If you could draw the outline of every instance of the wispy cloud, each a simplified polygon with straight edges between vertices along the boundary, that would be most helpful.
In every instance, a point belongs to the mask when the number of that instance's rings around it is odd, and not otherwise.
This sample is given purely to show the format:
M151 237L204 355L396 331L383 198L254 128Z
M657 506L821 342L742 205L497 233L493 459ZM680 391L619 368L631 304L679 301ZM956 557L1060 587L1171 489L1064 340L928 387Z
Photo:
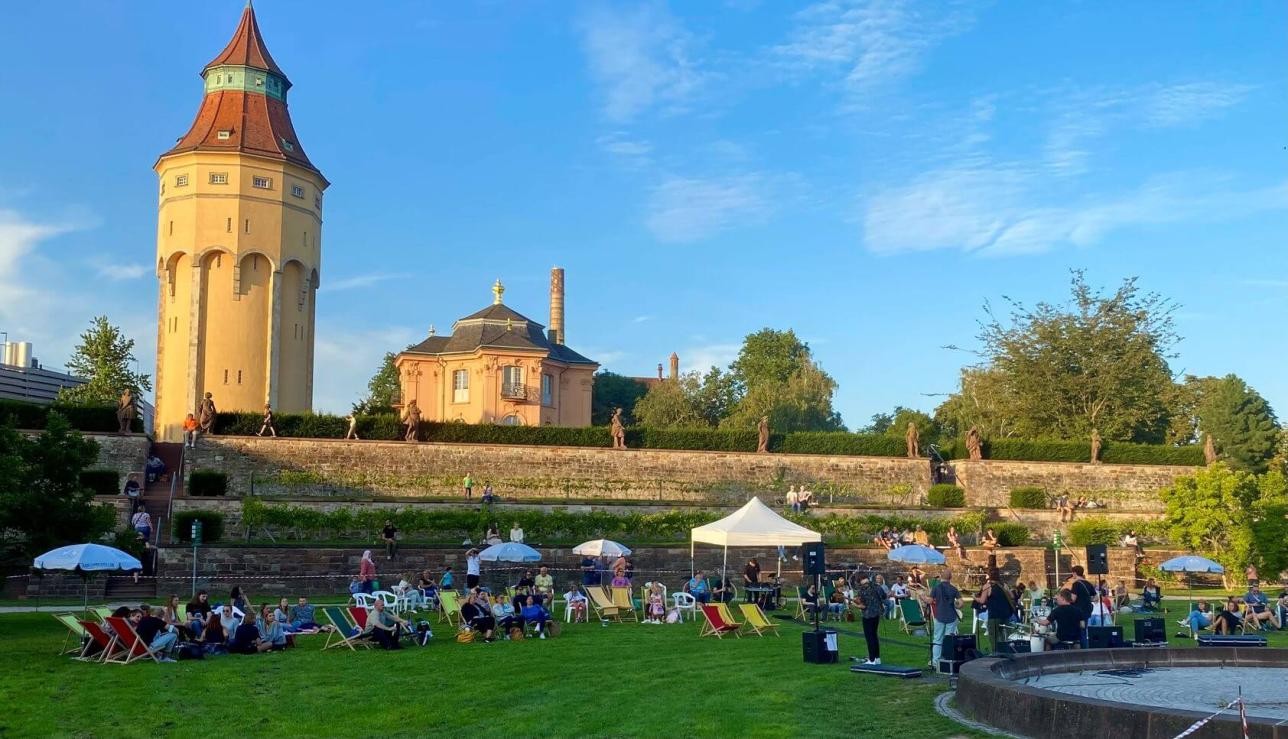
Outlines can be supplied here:
M687 242L698 241L737 224L762 222L772 207L766 192L767 186L764 177L757 173L720 178L670 177L652 189L649 199L646 225L658 240L666 242Z
M104 263L96 266L96 271L99 276L114 281L135 280L153 274L153 267L147 264L110 264Z
M694 39L662 5L645 5L632 9L613 9L600 5L582 16L577 24L592 73L602 89L604 115L612 121L628 121L651 109L680 110L702 84L704 76L694 58Z
M653 149L652 145L648 141L632 138L624 131L618 131L598 137L596 143L600 149L617 158L626 164L636 167L644 166L650 163L651 159L650 155Z
M773 48L773 53L789 68L835 74L848 90L855 93L866 92L891 84L918 72L933 49L943 40L966 31L974 25L976 6L956 2L921 4L903 0L826 0L805 8L795 16L796 24L787 42Z
M372 329L333 324L331 320L320 316L316 333L315 347L316 367L315 372L314 409L319 412L346 412L366 393L367 383L378 369L385 353L391 351L398 352L424 335L409 327L397 326Z
M638 324L646 322L652 320L653 316L649 315L640 315L632 319L632 323Z
M33 332L40 316L45 316L42 306L53 300L53 295L38 288L42 281L30 279L31 275L23 263L31 257L40 243L79 228L76 224L64 222L40 222L14 210L0 209L0 316L10 327L10 334Z
M717 342L687 347L678 351L682 372L696 370L704 373L712 367L724 368L736 358L741 348L741 344L736 342Z
M1165 127L1189 124L1219 115L1225 110L1241 103L1255 87L1245 84L1212 82L1206 81L1159 87L1145 99L1143 109L1146 122L1154 127Z
M358 289L369 287L388 280L397 279L401 275L386 273L368 273L332 280L323 281L319 290L328 292Z
M1045 187L1042 170L1012 163L979 163L929 171L906 185L882 191L867 201L863 215L864 245L875 253L953 249L990 255L1034 253L1062 246L1088 246L1101 240L1107 233L1133 226L1194 221L1222 221L1262 211L1288 209L1288 183L1254 190L1235 190L1209 173L1176 173L1151 179L1136 189L1113 195L1100 194L1072 200L1062 191Z

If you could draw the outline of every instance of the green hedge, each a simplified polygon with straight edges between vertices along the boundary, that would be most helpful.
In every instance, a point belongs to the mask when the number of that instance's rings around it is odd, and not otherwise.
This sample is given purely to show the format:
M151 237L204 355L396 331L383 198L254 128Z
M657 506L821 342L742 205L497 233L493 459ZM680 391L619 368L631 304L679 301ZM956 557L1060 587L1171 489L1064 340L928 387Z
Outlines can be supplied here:
M1035 486L1022 486L1010 490L1009 497L1009 503L1012 508L1027 509L1045 509L1048 505L1048 496L1043 488Z
M776 449L771 439L771 450L789 453L839 455L902 457L907 453L904 439L881 434L854 434L843 432L798 432L784 435Z
M44 429L50 412L56 412L65 417L74 429L84 432L116 432L118 427L114 406L43 405L6 399L0 401L0 422L7 417L13 417L15 428L35 430ZM131 427L133 431L141 433L143 429L142 417L136 417Z
M1024 461L1079 462L1090 462L1090 442L1047 439L1019 439L1003 438L983 441L982 452L985 459ZM1101 462L1112 464L1129 464L1201 466L1205 463L1201 445L1172 446L1139 444L1124 442L1103 442ZM943 445L939 452L947 459L965 459L967 455L964 440L958 439Z
M490 523L503 530L517 522L524 528L525 540L531 543L574 542L603 537L632 541L666 542L687 540L691 529L722 517L723 511L676 511L618 514L599 511L580 513L526 510L498 512L463 508L450 510L415 508L391 509L349 508L323 512L311 506L269 503L250 496L242 500L242 521L250 529L270 528L277 539L316 540L344 539L354 536L374 542L386 520L391 520L404 537L458 543L468 537L477 541ZM920 523L936 543L946 543L944 535L950 525L965 534L979 531L984 521L984 513L971 512L949 519L867 515L858 516L787 514L787 518L822 534L829 541L868 543L883 526L912 529Z
M117 470L103 469L89 469L81 471L79 478L81 485L92 490L95 495L116 495L121 493L123 489L120 479L120 474Z
M191 534L193 520L202 520L202 544L219 541L223 537L224 525L224 514L216 511L193 510L176 512L172 519L172 536L174 540L191 544L192 539Z
M227 474L211 470L195 470L190 473L187 489L188 495L200 497L221 496L225 495L227 491Z
M927 494L927 501L930 506L940 508L959 508L965 506L965 489L952 484L942 483L930 487Z
M1030 537L1030 530L1022 524L1010 522L991 524L1000 545L1008 547L1028 545Z

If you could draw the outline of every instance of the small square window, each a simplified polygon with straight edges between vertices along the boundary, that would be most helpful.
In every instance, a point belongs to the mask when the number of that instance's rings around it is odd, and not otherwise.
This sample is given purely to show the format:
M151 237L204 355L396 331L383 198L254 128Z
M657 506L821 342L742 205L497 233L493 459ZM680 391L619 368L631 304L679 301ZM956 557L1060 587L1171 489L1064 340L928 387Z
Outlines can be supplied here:
M320 195L315 195L314 202L315 200L315 208L320 209L321 207L321 199Z
M175 187L184 187L188 185L188 175L185 174L181 175L177 175L175 178Z
M217 134L217 139L222 141L229 140L231 136L231 130L220 130Z
M225 172L212 172L210 175L210 184L222 185L228 183L228 174Z
M296 185L293 186L291 191L293 196L299 198L304 198L304 188L300 186Z
M269 178L256 176L252 178L252 183L254 188L263 189L272 189L272 180Z

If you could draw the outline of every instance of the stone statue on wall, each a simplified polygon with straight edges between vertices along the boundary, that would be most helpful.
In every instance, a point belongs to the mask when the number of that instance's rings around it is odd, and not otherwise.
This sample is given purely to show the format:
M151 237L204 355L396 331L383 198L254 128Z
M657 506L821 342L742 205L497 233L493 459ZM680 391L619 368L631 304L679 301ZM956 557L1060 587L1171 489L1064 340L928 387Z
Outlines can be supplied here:
M611 420L611 427L612 445L614 449L626 449L625 434L625 429L621 418L622 408L615 408Z
M982 441L977 426L972 426L968 431L966 435L966 444L968 455L970 460L982 460Z
M906 437L906 453L908 458L917 458L919 455L919 432L914 422L910 421L907 426Z
M758 433L758 440L757 453L767 453L770 434L768 415L761 417L757 427Z
M267 430L273 438L277 437L275 426L275 417L270 404L265 403L264 414L261 429L257 432L256 436L263 436Z
M131 390L127 388L123 392L118 400L116 415L118 422L118 434L127 434L131 432L131 426L136 414L135 402Z
M1093 429L1091 435L1090 462L1093 464L1101 463L1100 457L1102 442L1101 438L1097 430Z
M421 412L417 405L416 400L411 399L404 410L403 419L407 428L405 438L406 441L419 442L419 428L421 420Z
M1216 451L1213 437L1210 433L1206 433L1203 449L1204 456L1206 465L1211 465L1219 459Z
M212 392L206 392L198 407L197 418L200 432L206 434L211 434L213 431L213 426L217 413L217 409L213 400Z

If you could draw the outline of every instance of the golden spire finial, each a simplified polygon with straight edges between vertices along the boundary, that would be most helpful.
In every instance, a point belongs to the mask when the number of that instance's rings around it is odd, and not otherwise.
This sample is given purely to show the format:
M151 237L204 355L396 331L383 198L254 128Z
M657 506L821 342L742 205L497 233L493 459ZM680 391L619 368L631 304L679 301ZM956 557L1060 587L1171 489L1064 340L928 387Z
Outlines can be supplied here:
M505 291L505 289L499 278L498 278L492 287L492 291L494 295L494 304L499 305L503 302L502 297Z

